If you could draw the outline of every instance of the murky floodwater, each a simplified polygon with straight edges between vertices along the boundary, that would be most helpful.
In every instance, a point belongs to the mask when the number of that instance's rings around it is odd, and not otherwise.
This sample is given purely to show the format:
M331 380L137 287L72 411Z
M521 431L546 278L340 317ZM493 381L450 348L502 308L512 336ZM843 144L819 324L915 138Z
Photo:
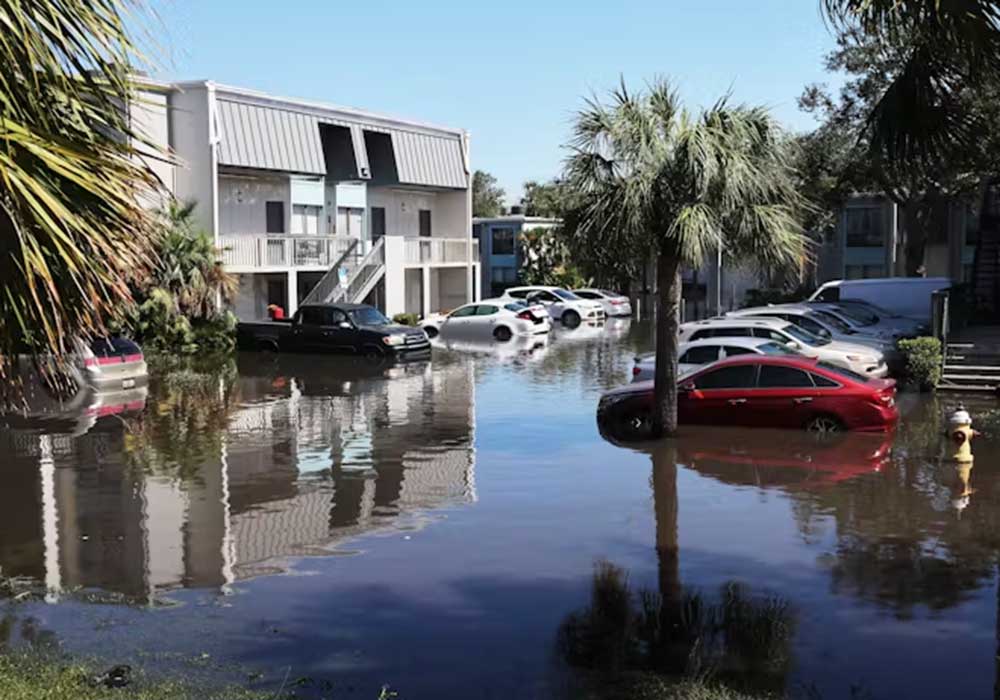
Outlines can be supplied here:
M769 686L836 697L988 697L998 676L997 554L1000 549L1000 436L977 441L975 467L961 472L945 461L940 414L954 400L905 397L903 423L895 436L851 436L825 443L797 433L697 428L662 446L625 449L601 440L593 417L599 393L627 380L633 354L650 346L650 328L628 321L554 334L550 342L518 341L500 347L456 342L436 351L433 363L380 370L334 358L241 356L230 367L158 375L148 391L98 398L56 417L25 419L0 430L0 574L9 581L0 611L0 634L13 644L40 639L68 651L231 680L262 673L262 684L307 677L315 688L368 699L386 682L407 698L552 696L562 694L570 681L556 643L567 617L588 605L595 562L607 561L627 572L632 589L658 591L668 602L695 591L714 601L737 584L749 597L780 602L788 618L787 661L771 671Z

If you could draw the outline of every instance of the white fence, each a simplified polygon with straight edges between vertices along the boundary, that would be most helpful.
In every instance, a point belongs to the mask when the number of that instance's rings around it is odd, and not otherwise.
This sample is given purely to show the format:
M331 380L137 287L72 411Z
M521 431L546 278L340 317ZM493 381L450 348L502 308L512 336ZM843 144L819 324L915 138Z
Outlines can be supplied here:
M457 238L420 237L406 237L405 242L405 262L409 265L434 264L464 264L470 261L469 246L472 246L471 262L479 262L479 239Z
M348 236L229 234L220 237L221 259L227 268L309 267L329 267L338 261L357 239Z

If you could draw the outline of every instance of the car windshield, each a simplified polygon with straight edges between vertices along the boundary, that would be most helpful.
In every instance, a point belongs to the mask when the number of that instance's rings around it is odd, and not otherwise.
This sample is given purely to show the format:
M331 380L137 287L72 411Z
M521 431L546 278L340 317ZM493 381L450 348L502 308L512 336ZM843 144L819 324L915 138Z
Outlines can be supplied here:
M855 331L846 323L841 319L830 313L823 311L814 311L809 314L816 317L817 317L828 325L833 327L838 332L846 334L853 334Z
M838 307L838 312L863 326L873 325L879 321L878 315L866 311L860 307L846 305Z
M598 290L600 293L607 297L614 298L621 296L616 292L611 291L607 290Z
M381 312L374 308L370 307L363 307L348 311L350 316L355 325L362 326L380 326L389 325L390 321Z
M579 300L580 298L575 294L566 290L556 289L552 292L561 298L567 300Z
M821 338L794 324L790 324L781 329L788 335L801 342L814 347L826 345L830 343L831 339Z
M860 383L867 383L869 378L861 374L837 365L823 361L819 361L817 366L831 372Z
M103 358L120 356L141 354L141 350L137 344L125 338L117 337L103 337L93 339L89 344L90 349L97 358Z
M757 346L757 350L762 354L769 355L790 355L799 354L786 346L775 342L768 342Z

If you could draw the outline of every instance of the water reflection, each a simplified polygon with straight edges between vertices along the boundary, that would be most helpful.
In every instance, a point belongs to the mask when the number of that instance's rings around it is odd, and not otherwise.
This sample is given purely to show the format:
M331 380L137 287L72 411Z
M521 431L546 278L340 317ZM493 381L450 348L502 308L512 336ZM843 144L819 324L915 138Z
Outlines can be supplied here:
M28 418L0 433L0 453L7 456L0 499L0 574L31 577L52 592L97 588L147 602L163 591L179 587L225 587L236 580L284 569L286 557L322 552L355 535L389 525L417 527L428 510L475 501L473 433L475 397L471 363L461 361L394 367L327 365L312 358L247 356L219 372L174 371L153 381L145 411L135 401L120 405L130 409L112 417L102 404L71 425L34 422Z

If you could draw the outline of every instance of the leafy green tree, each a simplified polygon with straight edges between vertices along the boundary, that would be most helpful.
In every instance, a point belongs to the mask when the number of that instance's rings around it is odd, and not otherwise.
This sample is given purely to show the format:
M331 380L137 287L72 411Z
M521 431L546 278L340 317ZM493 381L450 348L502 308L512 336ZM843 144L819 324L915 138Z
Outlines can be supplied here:
M820 86L809 86L800 99L801 107L821 119L821 127L801 139L805 156L800 171L806 175L804 193L813 198L825 218L830 219L850 191L882 191L901 211L896 274L916 275L923 265L926 246L931 235L949 229L949 205L956 200L974 201L983 179L998 172L1000 165L1000 143L994 129L983 130L974 140L959 140L932 158L895 160L888 157L872 139L881 138L872 131L871 115L880 108L880 101L907 69L911 45L897 33L892 40L847 27L838 34L838 47L826 59L827 70L847 75L847 80L836 96ZM1000 78L983 78L975 89L965 88L950 92L951 108L977 123L997 123L1000 118Z
M230 313L219 310L219 302L232 302L238 290L238 278L224 270L211 235L197 224L194 217L195 203L171 202L159 217L160 232L155 247L157 263L148 278L139 283L133 293L136 303L129 329L141 340L157 350L176 353L192 352L198 350L231 350L235 323Z
M592 245L641 260L656 256L659 297L657 317L655 395L651 429L656 437L674 433L677 425L677 338L682 266L700 267L709 251L721 246L732 260L752 260L764 269L800 264L807 245L799 222L804 203L796 191L787 139L764 109L730 105L726 97L698 115L685 110L670 85L661 81L653 83L646 92L630 92L623 84L611 93L609 105L592 98L577 117L571 155L567 164L567 179L581 200L575 245Z
M496 178L492 175L482 170L476 170L473 175L473 217L495 217L502 213L505 194L504 190L498 186Z
M119 317L129 298L130 283L145 276L153 263L151 240L156 230L154 217L140 204L155 196L161 186L141 155L154 155L154 149L133 131L126 108L135 99L133 79L142 60L126 28L141 16L141 3L123 0L60 0L0 0L0 22L3 26L0 44L0 382L7 374L13 349L26 338L37 353L47 352L59 357L69 350L71 338L100 332L108 319Z
M530 181L524 182L524 194L521 200L521 205L525 216L532 216L556 218L562 217L571 204L572 192L560 178L544 183Z
M963 106L963 94L993 82L1000 69L1000 4L991 0L820 0L823 9L839 30L857 31L869 40L894 49L898 65L865 99L864 127L866 143L872 160L906 167L925 166L948 154L956 147L966 147L980 137L984 125L991 125Z
M559 228L536 227L522 232L519 239L521 264L520 277L523 284L536 285L557 286L567 288L578 288L586 282L573 263L563 235Z

